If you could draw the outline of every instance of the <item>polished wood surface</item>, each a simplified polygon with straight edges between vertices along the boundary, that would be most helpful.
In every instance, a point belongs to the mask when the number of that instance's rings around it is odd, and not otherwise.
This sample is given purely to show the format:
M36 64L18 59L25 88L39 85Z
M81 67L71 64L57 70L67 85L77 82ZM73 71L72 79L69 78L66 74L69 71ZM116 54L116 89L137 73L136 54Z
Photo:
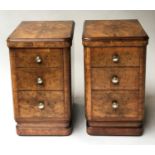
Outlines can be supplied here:
M16 29L8 39L8 45L10 49L11 74L12 78L12 85L14 104L14 109L15 119L17 123L17 134L22 135L67 135L71 134L72 130L71 121L71 80L70 47L72 42L74 23L70 21L58 22L51 22L22 22L20 26ZM38 78L41 78L42 83L38 83Z
M73 21L25 21L20 24L8 38L7 41L9 47L20 48L25 48L32 47L30 48L43 47L52 47L50 48L59 47L70 47L73 35L74 23Z
M93 50L91 50L91 66L94 67L105 67L103 66L112 67L118 67L122 66L123 67L127 66L136 67L136 66L139 67L140 63L139 56L143 49L142 48L132 47L114 47L116 48L110 47L106 47L102 48L93 48ZM119 58L118 62L120 63L114 63L112 59L114 57L112 56L116 56Z
M83 37L84 52L85 70L85 107L87 123L87 130L88 134L93 135L141 135L143 132L144 108L145 86L145 75L146 53L146 46L148 42L148 37L147 35L137 20L111 20L95 21L86 21L84 26ZM117 83L113 83L113 76L117 77Z
M138 21L133 19L134 20L89 20L85 21L83 36L83 39L86 40L95 40L100 39L98 40L105 39L110 39L111 41L111 38L116 39L122 39L120 38L126 39L124 38L131 39L147 39L148 37L144 30L143 29L141 25Z
M19 117L24 118L32 118L39 119L37 120L44 118L53 118L56 120L60 118L60 119L64 117L64 105L63 100L64 102L63 96L63 92L61 91L24 91L21 91L17 92L17 98L18 110ZM43 102L45 107L43 108L45 109L39 109L39 102Z
M63 50L61 49L12 49L15 53L15 63L16 67L25 67L23 68L30 67L40 67L38 68L45 67L62 67L63 65ZM36 59L38 56L41 60L41 63L36 63Z
M32 69L26 68L20 68L16 69L16 78L17 80L16 85L17 90L63 90L63 69L61 68L30 68ZM44 81L43 82L42 84L38 84L37 81L38 78L40 78Z
M55 39L59 40L62 39L71 39L73 34L73 22L71 21L36 21L23 21L18 27L9 37L10 40L14 40L21 39L19 40L26 39L33 39L38 41L38 39L41 39L41 42L43 39L47 39L56 41Z
M92 90L138 90L139 86L139 68L124 68L114 67L112 68L92 68ZM117 76L119 83L117 84L113 84L112 81L113 76Z
M98 127L88 127L87 130L88 134L92 135L105 136L135 136L142 135L143 133L143 128L141 127L106 127L102 128Z
M139 102L137 102L139 98L139 92L137 91L92 91L92 103L93 107L92 112L92 119L98 121L96 120L102 121L123 121L128 120L126 121L132 120L130 121L137 120L141 114L137 111L139 104ZM118 107L117 109L113 109L112 107L112 103L113 101L117 101L118 103Z

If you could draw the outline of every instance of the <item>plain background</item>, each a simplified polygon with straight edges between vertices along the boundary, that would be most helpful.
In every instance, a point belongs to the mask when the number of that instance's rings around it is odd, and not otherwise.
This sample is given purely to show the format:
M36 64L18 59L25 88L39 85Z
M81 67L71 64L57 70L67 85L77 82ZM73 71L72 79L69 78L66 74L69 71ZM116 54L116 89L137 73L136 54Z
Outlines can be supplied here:
M0 139L1 147L0 151L10 152L10 150L18 155L22 150L22 154L27 154L31 152L31 154L47 154L49 150L58 150L58 152L62 152L66 151L70 154L70 147L75 148L75 154L80 154L78 153L82 150L78 148L83 148L87 150L92 146L101 146L107 144L132 144L136 145L143 144L155 144L155 94L155 51L155 11L0 11ZM145 103L146 107L145 122L145 131L143 136L137 137L128 137L98 136L90 136L86 134L86 127L84 113L84 75L83 52L82 40L83 22L89 19L138 19L149 36L150 37L149 42L147 49L147 56L146 79L146 99ZM73 43L72 50L72 82L73 106L74 116L73 121L73 125L74 129L72 135L65 137L48 136L38 137L26 137L16 136L15 124L13 113L12 92L11 85L10 68L9 55L9 51L7 47L6 40L8 36L18 25L22 21L28 21L31 20L75 20L75 30Z

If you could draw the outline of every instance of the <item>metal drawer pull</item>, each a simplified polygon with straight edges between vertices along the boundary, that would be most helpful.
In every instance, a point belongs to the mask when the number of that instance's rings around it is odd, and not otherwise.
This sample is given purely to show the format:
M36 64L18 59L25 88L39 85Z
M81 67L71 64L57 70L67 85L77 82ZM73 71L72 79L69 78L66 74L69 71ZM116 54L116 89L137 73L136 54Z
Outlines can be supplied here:
M44 110L45 106L44 102L39 102L38 105L38 109L42 110L43 108Z
M112 78L112 83L114 84L118 84L119 83L119 79L115 74Z
M114 109L118 109L119 105L117 101L112 101L112 108Z
M38 85L42 85L43 83L43 79L40 77L37 78L37 83Z
M119 56L117 55L113 55L112 57L112 61L115 63L119 62Z
M38 64L42 63L42 60L40 56L36 56L35 60L37 64L38 62Z

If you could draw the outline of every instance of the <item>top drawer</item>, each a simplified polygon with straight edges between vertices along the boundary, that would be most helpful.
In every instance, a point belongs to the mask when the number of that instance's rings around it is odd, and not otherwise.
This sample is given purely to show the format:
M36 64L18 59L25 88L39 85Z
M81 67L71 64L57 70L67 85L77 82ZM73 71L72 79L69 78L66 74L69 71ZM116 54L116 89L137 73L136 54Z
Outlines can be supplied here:
M94 67L101 67L108 66L106 67L119 66L139 66L140 62L140 52L142 52L142 48L132 47L109 47L107 48L92 48L91 51L91 66Z
M62 49L15 49L15 66L18 67L61 67L63 66L63 62Z

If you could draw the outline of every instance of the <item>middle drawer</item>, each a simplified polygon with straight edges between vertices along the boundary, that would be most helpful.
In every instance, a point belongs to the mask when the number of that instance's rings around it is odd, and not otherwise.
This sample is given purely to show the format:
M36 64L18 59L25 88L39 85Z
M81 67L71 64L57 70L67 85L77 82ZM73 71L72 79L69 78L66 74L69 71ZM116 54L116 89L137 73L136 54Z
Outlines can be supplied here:
M19 90L63 90L63 69L61 68L26 68L19 68L15 70L16 74L16 89Z
M95 90L113 90L117 89L118 90L135 90L139 88L139 75L140 69L138 67L130 68L125 68L114 67L112 68L92 68L92 81L91 79L92 85L92 89Z

